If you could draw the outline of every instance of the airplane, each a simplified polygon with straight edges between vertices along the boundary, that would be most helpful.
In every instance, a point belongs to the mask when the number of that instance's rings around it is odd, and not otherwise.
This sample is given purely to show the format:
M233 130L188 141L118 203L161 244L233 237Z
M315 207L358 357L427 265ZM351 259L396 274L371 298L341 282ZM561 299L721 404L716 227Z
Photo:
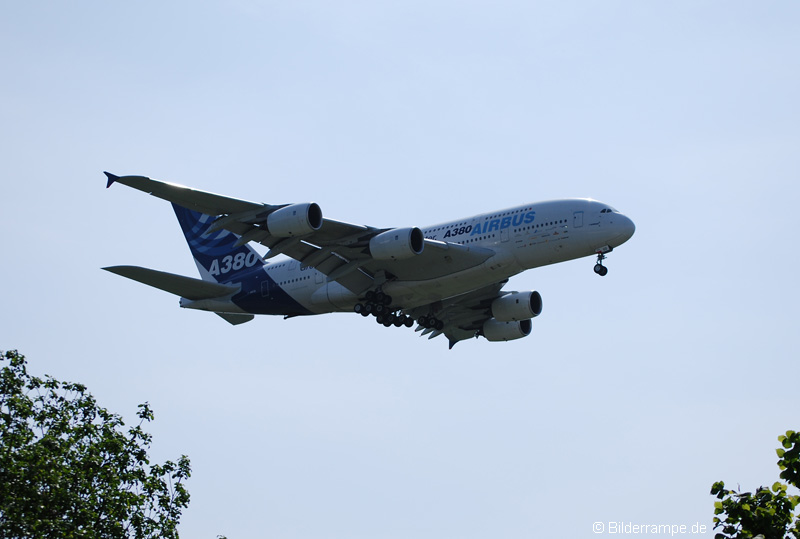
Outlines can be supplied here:
M116 182L171 202L202 279L198 279L136 266L111 266L102 269L179 296L180 307L214 312L234 326L252 320L257 313L288 317L350 311L374 319L385 327L414 327L430 339L445 334L451 348L461 340L482 337L492 342L509 341L529 336L533 319L542 313L542 297L538 291L502 291L509 278L526 270L588 256L597 256L594 272L603 277L609 271L603 263L608 253L631 238L636 228L632 220L605 203L590 199L564 199L525 204L427 227L376 228L325 218L319 205L315 202L272 205L231 198L141 176L117 176L105 171L108 188ZM265 255L259 254L249 243L257 242L269 248ZM281 254L285 260L270 261Z

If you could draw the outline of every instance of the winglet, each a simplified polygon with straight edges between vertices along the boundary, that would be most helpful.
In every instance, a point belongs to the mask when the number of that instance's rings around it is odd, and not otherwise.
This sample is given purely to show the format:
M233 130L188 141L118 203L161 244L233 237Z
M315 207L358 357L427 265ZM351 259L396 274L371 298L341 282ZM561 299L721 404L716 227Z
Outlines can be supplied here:
M109 188L119 177L106 171L106 172L103 173L107 176L108 179L107 186L105 187Z

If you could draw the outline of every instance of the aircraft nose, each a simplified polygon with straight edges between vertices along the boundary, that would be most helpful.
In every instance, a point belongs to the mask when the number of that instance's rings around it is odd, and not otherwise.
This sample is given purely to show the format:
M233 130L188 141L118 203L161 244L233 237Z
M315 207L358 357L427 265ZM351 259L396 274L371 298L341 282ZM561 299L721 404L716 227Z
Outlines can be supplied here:
M624 215L620 214L616 216L615 228L619 230L619 235L615 239L618 244L622 244L631 238L635 231L635 225L631 219Z

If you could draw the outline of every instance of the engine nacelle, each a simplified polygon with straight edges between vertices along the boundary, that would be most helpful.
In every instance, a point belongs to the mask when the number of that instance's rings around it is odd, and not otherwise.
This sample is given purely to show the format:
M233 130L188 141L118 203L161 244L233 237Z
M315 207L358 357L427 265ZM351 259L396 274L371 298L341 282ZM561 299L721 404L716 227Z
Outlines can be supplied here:
M398 260L410 258L422 253L424 246L424 235L420 229L416 227L400 228L387 231L372 237L369 243L369 248L372 258L379 260Z
M267 227L270 234L277 237L292 237L306 235L320 229L322 225L323 219L321 209L317 203L307 203L295 204L284 207L277 210L268 215L267 220Z
M516 321L529 319L538 316L542 311L542 297L538 292L534 291L528 292L512 292L493 301L491 307L491 311L494 318L499 321Z
M493 342L513 340L528 336L531 332L532 327L532 323L530 319L518 321L513 321L505 322L494 319L488 319L483 326L483 336L489 341Z

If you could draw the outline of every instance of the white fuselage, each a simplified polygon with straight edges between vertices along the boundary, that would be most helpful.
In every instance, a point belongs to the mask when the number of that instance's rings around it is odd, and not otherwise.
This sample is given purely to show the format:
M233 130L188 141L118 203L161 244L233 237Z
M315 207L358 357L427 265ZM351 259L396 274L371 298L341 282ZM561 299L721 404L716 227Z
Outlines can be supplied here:
M528 204L423 228L424 235L428 239L493 250L495 254L478 266L426 280L387 281L383 287L405 310L468 292L506 279L528 269L606 252L628 240L635 230L632 221L606 204L591 199L566 199ZM264 269L276 284L303 307L316 314L351 310L360 298L336 282L329 282L325 275L294 260L268 264Z

